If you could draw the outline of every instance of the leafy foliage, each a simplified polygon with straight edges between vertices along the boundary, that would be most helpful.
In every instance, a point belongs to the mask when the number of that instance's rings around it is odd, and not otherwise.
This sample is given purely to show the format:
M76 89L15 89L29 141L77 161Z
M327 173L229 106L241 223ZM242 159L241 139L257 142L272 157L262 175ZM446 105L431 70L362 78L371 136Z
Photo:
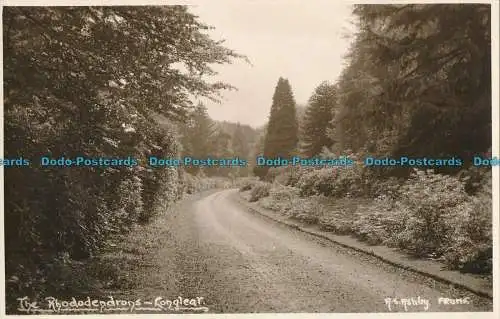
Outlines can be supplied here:
M446 4L418 5L356 5L354 12L358 19L358 32L348 57L348 64L339 80L338 101L340 107L333 122L332 138L338 142L340 150L350 148L357 152L368 152L379 155L408 156L458 156L468 160L468 154L483 152L491 145L491 107L490 6L482 4L464 5ZM444 171L453 170L445 167Z
M271 184L264 182L258 182L252 187L250 195L250 202L254 202L257 201L262 198L269 196L269 192L271 188Z
M456 178L432 173L432 172L419 171L401 188L401 204L410 213L406 222L405 230L398 235L400 247L407 249L418 255L427 255L433 252L442 253L439 250L443 242L447 240L446 235L448 231L448 220L450 213L454 213L459 205L463 204L468 200L468 196L464 189L464 185Z
M268 196L255 196L262 207L277 211L291 218L305 222L317 224L324 230L340 235L351 235L371 245L385 245L398 248L410 254L424 258L432 258L441 260L451 269L457 269L463 272L489 274L492 270L492 239L491 172L480 181L483 186L475 196L469 196L465 190L465 182L457 177L437 174L432 171L415 171L411 178L401 185L395 179L387 180L386 184L394 186L393 190L371 199L327 197L318 194L317 190L321 182L317 182L327 169L318 169L305 172L298 181L297 187L285 186L279 183L267 183L266 192L269 186ZM330 183L335 186L335 180Z
M186 118L193 108L192 96L218 100L221 89L233 89L229 84L208 81L206 76L215 75L210 65L228 63L242 56L214 41L205 33L209 28L188 12L186 6L144 7L115 6L109 7L5 7L3 11L4 71L5 158L22 157L34 159L30 168L10 168L5 170L5 204L6 276L11 279L7 288L7 298L15 298L20 291L37 293L56 268L50 265L69 265L64 260L83 260L96 254L110 235L129 229L134 223L147 221L164 207L179 197L183 187L178 170L146 168L143 164L127 167L42 168L35 165L39 156L133 157L140 160L147 156L172 157L179 155L180 147L177 141L176 123ZM158 113L168 119L161 124L157 120Z
M492 236L492 225L491 184L487 184L490 193L485 189L484 193L459 206L455 215L451 216L449 222L451 226L450 233L450 240L443 255L443 259L451 268L460 270L465 272L482 273L492 271L492 251L493 247Z

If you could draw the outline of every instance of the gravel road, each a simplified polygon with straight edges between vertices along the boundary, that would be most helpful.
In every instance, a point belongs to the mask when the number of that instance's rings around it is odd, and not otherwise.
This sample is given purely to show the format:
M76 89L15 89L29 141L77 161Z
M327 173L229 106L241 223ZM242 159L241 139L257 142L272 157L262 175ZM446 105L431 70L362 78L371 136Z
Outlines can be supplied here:
M237 203L237 190L223 190L195 200L188 201L169 218L170 238L175 240L176 251L174 259L169 261L175 265L176 285L183 295L204 297L210 312L224 313L255 312L372 312L405 311L414 312L427 311L431 312L444 311L458 312L467 311L492 311L492 301L478 297L404 270L386 264L373 257L338 246L330 242L272 222L249 212ZM439 304L439 298L461 299L462 304Z

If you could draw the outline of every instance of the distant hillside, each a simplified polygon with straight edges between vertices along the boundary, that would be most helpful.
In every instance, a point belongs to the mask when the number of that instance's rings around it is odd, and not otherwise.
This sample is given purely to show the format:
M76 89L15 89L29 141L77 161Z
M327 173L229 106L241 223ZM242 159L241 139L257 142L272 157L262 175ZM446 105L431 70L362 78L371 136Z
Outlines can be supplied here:
M259 134L259 130L254 128L249 125L237 123L226 121L216 121L217 124L221 130L230 135L233 136L238 126L239 125L243 131L246 137L248 142L251 144L255 143L257 138Z
M299 104L296 105L296 110L297 118L299 122L299 124L301 123L307 107L307 105Z

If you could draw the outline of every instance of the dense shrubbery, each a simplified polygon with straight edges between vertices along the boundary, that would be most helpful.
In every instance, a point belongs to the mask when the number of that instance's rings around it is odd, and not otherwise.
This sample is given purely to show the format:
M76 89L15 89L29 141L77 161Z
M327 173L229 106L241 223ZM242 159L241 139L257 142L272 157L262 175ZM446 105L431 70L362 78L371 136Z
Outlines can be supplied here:
M309 224L313 224L318 223L320 216L324 213L323 208L314 197L310 198L295 198L292 202L289 209L286 213L292 218Z
M256 183L255 183L251 190L250 197L250 202L254 202L257 201L262 198L269 196L269 193L272 185L270 183L264 182L258 182Z
M303 173L299 177L296 185L300 190L300 196L309 196L313 195L318 194L318 190L316 188L316 183L318 180L320 173L324 172L329 169L315 169L313 170L309 170L300 172ZM330 176L328 176L333 182L334 174L337 172L330 171ZM323 174L323 177L328 175L327 174Z
M397 230L399 214L393 211L392 203L385 197L381 196L368 205L361 205L356 209L355 217L352 222L352 228L353 234L361 240L374 245L385 243L389 236Z
M413 254L420 256L432 256L436 258L440 258L447 263L450 268L463 270L471 272L486 272L491 271L492 244L491 173L481 181L483 186L476 196L469 196L465 190L465 183L454 177L420 171L402 187L400 201L397 205L396 221L392 227L392 234L386 243L397 246Z
M298 169L294 171L295 175L290 175L289 171L283 174L294 177L286 179L285 185L293 185L300 189L300 196L323 195L329 197L339 198L347 196L362 196L367 194L367 189L368 185L367 181L363 176L363 169L356 166L351 167L338 167L318 168ZM284 179L278 175L277 180Z
M319 219L319 225L321 229L327 231L332 232L339 235L345 235L353 233L353 228L352 217L346 217L344 212L340 211L332 212L333 211L328 211L325 216L321 216Z
M272 184L259 182L258 190L255 191L254 201L259 200L261 206L280 212L292 218L309 223L318 223L322 229L341 235L352 234L361 240L374 245L380 244L399 248L416 256L439 258L451 268L471 272L491 272L492 253L491 186L491 171L481 172L482 179L477 180L483 185L474 197L466 193L467 180L462 178L438 174L431 171L416 171L404 184L393 177L370 189L378 196L364 203L358 202L355 209L340 208L345 206L331 208L322 204L326 200L319 198L317 194L330 194L328 201L341 200L331 195L333 187L327 181L336 186L336 180L331 178L331 169L303 169L297 187L285 186L279 183ZM348 192L344 192L343 197L348 198ZM340 192L336 195L341 197Z
M451 216L457 212L457 206L461 205L468 201L468 196L464 189L464 185L456 178L449 176L441 175L423 171L418 171L402 188L400 193L401 204L409 214L406 219L405 229L397 235L399 246L410 251L415 254L424 256L433 253L442 254L443 242L446 242L449 224Z
M486 167L480 167L472 166L467 169L460 171L458 175L457 175L464 184L465 189L468 194L473 195L480 191L485 191L484 186L486 181L491 178L491 170ZM491 155L491 147L489 152Z
M182 174L183 178L181 182L183 186L184 192L187 194L191 194L202 191L215 188L228 188L233 186L229 178L221 177L208 177L201 173L194 176L187 173Z
M454 213L450 218L449 223L450 227L447 246L444 250L444 259L452 268L456 268L470 272L488 272L492 271L492 250L493 246L492 239L492 179L491 170L486 170L490 173L482 181L483 186L478 190L478 194L466 202L458 206Z
M238 187L240 192L251 190L254 185L258 182L258 178L248 177L244 177L242 178L238 178L235 182L235 186Z
M275 184L271 189L268 197L263 198L261 201L261 205L266 208L281 212L285 214L289 213L294 204L293 202L299 198L299 191L297 188L289 186L283 186L279 184Z
M239 191L242 191L240 192L251 190L253 185L251 183L247 183L245 184L241 186L240 185Z
M269 197L275 200L280 201L284 201L291 202L295 199L299 197L299 191L296 187L286 186L277 185L270 190L270 195Z
M385 244L389 246L398 247L414 255L440 258L451 268L471 272L490 272L492 259L492 236L491 175L481 181L483 186L476 196L467 195L465 188L465 183L454 177L437 174L430 172L419 171L401 187L397 202L390 197L384 198L367 207L360 207L353 223L353 234L373 244Z
M386 183L387 185L374 186L378 185L369 170L364 169L361 165L355 165L348 167L338 166L340 167L303 167L299 166L293 167L286 167L270 168L266 176L266 180L283 185L292 186L296 187L300 189L300 196L304 196L321 195L329 197L340 198L347 196L367 196L394 182L392 179ZM334 154L323 152L320 157L331 158L339 157ZM356 160L356 155L348 151L347 157Z
M98 253L108 237L129 230L134 223L148 221L160 210L181 196L185 187L177 169L150 169L143 165L132 167L41 167L36 164L40 156L73 158L77 156L113 158L133 157L143 163L146 156L175 157L179 156L177 123L186 118L193 105L190 95L215 98L220 90L232 87L225 83L211 84L198 75L199 71L211 75L211 64L223 64L241 56L211 40L203 31L207 28L183 6L167 6L161 8L139 7L9 7L3 11L5 23L4 77L5 158L30 158L32 166L25 168L12 167L5 170L5 224L7 295L9 305L15 305L18 295L47 293L46 289L59 290L66 270L77 260L87 260ZM170 68L175 62L192 66L188 72ZM212 181L194 190L215 186L217 182ZM167 119L164 124L156 120L159 113ZM163 65L157 68L150 68L145 65Z
M115 209L117 209L111 222L112 225L120 225L120 223L125 223L125 228L121 228L120 231L126 231L132 223L141 220L145 220L146 216L144 207L146 206L146 209L150 208L151 203L147 203L144 205L143 197L145 198L143 190L143 182L139 176L133 176L132 177L121 182L118 188L118 192L122 194L128 194L128 196L121 196L120 201Z
M270 182L276 182L285 185L289 182L288 181L290 169L289 167L271 167L267 169L267 172L264 178L264 180Z
M383 197L387 197L394 200L398 198L401 185L404 184L404 179L399 179L395 177L390 177L388 178L379 179L373 178L369 179L371 184L369 189L369 193L370 197L377 198L381 196Z
M93 168L63 168L45 169L34 167L27 169L8 169L5 173L6 188L5 219L7 225L5 235L7 246L6 257L6 268L9 281L7 287L9 296L18 296L19 291L40 293L49 288L58 290L57 285L63 278L55 279L53 270L63 274L62 268L71 266L71 260L82 260L96 254L110 235L128 231L134 223L147 221L157 212L161 205L166 205L174 200L179 184L176 179L177 173L166 170L147 170L139 166L132 168L105 168L100 170ZM175 152L175 144L162 145L166 153ZM55 284L44 287L48 278L53 278ZM26 153L36 152L36 148ZM135 153L136 158L142 156Z
M201 188L203 186L200 184L200 180L201 180L198 176L194 176L190 174L186 173L185 173L183 174L182 175L182 183L184 191L187 194L192 194L196 192L196 190Z

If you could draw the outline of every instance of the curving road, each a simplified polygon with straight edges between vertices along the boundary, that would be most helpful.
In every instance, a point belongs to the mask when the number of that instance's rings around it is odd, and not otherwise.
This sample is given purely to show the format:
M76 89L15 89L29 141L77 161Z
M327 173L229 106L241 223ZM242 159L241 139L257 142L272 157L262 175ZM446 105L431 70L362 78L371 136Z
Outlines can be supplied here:
M376 259L275 223L249 212L237 202L237 190L224 190L194 201L189 201L184 208L175 213L169 222L178 248L174 260L176 267L177 285L184 295L203 296L211 312L372 312L405 311L404 305L391 302L390 310L384 298L415 298L406 305L406 310L411 312L418 311L491 311L492 304L490 300L471 295L415 274L390 266ZM437 303L439 298L468 298L469 304L447 305Z

